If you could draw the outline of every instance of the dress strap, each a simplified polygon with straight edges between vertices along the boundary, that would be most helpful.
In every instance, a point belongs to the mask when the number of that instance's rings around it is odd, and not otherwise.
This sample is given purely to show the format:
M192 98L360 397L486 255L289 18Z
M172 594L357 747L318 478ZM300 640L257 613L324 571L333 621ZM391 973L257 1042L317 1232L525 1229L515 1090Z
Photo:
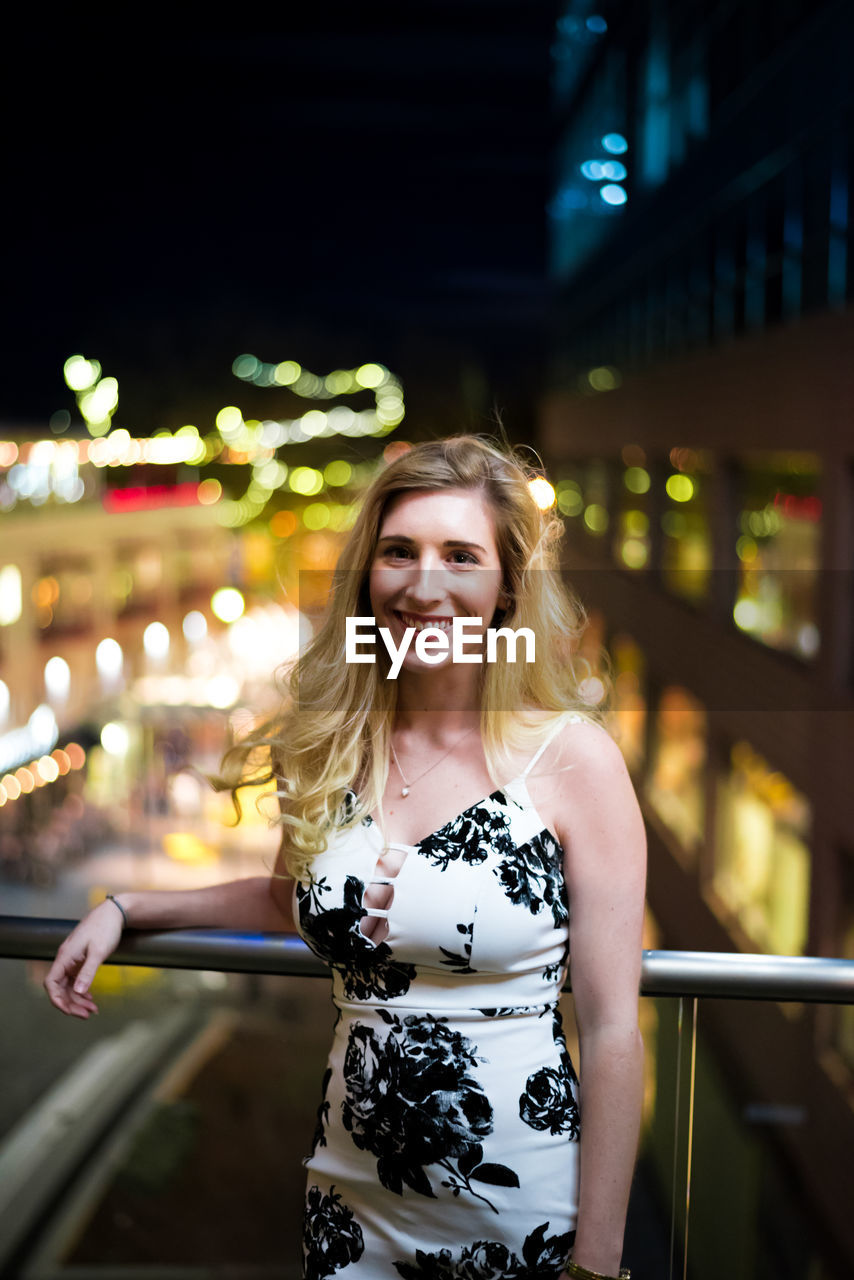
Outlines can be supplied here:
M572 712L561 715L549 731L544 740L520 775L523 779L527 777L557 734L566 724L574 720L581 721L584 717Z

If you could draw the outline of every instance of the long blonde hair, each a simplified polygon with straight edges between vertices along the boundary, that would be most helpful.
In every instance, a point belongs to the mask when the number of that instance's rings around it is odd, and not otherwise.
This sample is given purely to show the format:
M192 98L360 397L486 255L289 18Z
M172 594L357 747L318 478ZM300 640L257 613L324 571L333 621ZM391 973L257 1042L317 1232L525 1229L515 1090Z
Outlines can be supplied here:
M332 830L357 821L380 804L388 776L390 740L397 704L397 681L388 679L381 660L370 666L343 662L347 616L370 616L369 575L384 517L394 498L413 491L468 490L482 494L493 516L507 606L498 611L491 625L531 628L535 637L537 662L495 662L482 665L481 730L487 769L496 787L509 780L502 773L514 751L535 741L556 716L572 709L599 723L603 715L580 698L573 660L587 620L582 606L561 580L558 554L563 522L538 508L528 484L541 470L528 466L519 454L482 437L466 435L418 444L391 463L372 484L335 569L327 614L317 634L286 673L286 702L276 719L226 753L217 787L231 789L238 812L237 787L275 778L282 806L275 821L286 829L285 863L294 879L308 879L312 860L326 848ZM269 751L270 766L247 779L247 767L258 759L258 748ZM356 793L357 803L343 812L343 801L349 790Z

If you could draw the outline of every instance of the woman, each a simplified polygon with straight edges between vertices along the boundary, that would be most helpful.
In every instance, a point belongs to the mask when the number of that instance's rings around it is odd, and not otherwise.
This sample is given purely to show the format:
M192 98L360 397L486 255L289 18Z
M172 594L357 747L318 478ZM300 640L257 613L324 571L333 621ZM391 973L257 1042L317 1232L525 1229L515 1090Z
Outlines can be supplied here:
M582 617L556 573L559 523L542 514L530 494L529 475L519 461L477 437L459 437L417 446L391 464L372 485L336 571L329 617L292 672L289 701L267 741L276 764L283 839L274 875L184 893L122 893L92 910L63 944L44 985L57 1008L85 1019L95 1007L87 991L96 968L117 945L125 922L136 928L221 927L297 932L332 965L338 1018L309 1169L304 1239L306 1275L500 1280L617 1274L639 1125L642 1051L637 1020L646 845L639 809L619 750L577 694L571 660ZM570 948L583 1081L580 1091L556 1009ZM477 641L490 627L533 632L536 660L498 648L496 662L476 662ZM360 652L371 661L344 661L347 618L373 618L379 643ZM443 649L455 620L466 619L468 662ZM249 743L225 759L235 786L253 747Z

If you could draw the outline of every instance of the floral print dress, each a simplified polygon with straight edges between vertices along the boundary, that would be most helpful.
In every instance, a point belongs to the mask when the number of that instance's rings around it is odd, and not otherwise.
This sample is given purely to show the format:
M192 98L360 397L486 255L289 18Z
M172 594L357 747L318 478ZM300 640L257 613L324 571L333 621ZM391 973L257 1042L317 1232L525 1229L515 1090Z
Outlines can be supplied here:
M562 850L534 810L525 779L548 743L551 733L521 776L470 807L414 846L391 845L406 855L396 876L383 880L375 871L385 849L378 825L369 818L339 834L313 865L312 881L295 885L296 918L301 936L331 967L338 1015L308 1171L303 1243L306 1280L342 1275L348 1280L557 1280L572 1243L576 1216L579 1124L578 1083L565 1043L557 1001L566 975L569 931ZM377 881L395 886L387 912L363 906L364 890ZM360 928L366 914L386 917L388 933L375 943Z

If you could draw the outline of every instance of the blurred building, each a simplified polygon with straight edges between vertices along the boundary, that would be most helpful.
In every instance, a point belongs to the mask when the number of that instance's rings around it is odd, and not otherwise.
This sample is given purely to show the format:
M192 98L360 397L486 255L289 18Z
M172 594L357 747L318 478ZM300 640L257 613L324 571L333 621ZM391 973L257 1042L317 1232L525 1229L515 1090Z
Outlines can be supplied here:
M375 362L318 377L291 360L269 365L246 353L234 360L233 373L245 384L287 392L298 412L284 419L246 419L237 406L224 406L204 436L193 424L137 438L112 423L119 383L79 353L68 358L63 371L89 435L70 435L71 414L60 410L41 434L0 429L0 877L50 882L65 849L91 850L97 841L89 818L98 813L101 838L138 836L141 813L212 819L220 844L225 795L216 796L189 769L217 772L224 746L279 703L274 674L311 632L310 616L325 600L339 544L355 517L355 502L377 468L406 443L390 441L379 456L373 439L394 432L405 416L400 379Z
M152 830L139 819L177 811L186 817L217 816L228 805L185 769L215 770L232 729L248 723L240 702L262 715L274 695L272 672L297 647L300 621L295 608L279 599L273 536L223 523L222 485L213 477L202 479L168 456L179 437L132 441L125 431L101 440L15 440L12 432L0 442L0 502L3 506L0 560L0 878L49 885L62 864L116 837L133 843Z
M557 482L558 502L568 527L568 573L591 612L593 638L609 656L622 744L636 778L650 834L649 898L654 946L854 957L854 418L851 197L853 9L849 4L655 0L632 6L571 0L562 9L552 49L558 126L551 216L554 313L550 390L542 403L539 444ZM692 1275L827 1276L853 1268L854 1010L706 1001L701 1004L692 1203ZM664 1184L671 1152L655 1133L651 1144ZM659 1099L671 1065L659 1053Z

